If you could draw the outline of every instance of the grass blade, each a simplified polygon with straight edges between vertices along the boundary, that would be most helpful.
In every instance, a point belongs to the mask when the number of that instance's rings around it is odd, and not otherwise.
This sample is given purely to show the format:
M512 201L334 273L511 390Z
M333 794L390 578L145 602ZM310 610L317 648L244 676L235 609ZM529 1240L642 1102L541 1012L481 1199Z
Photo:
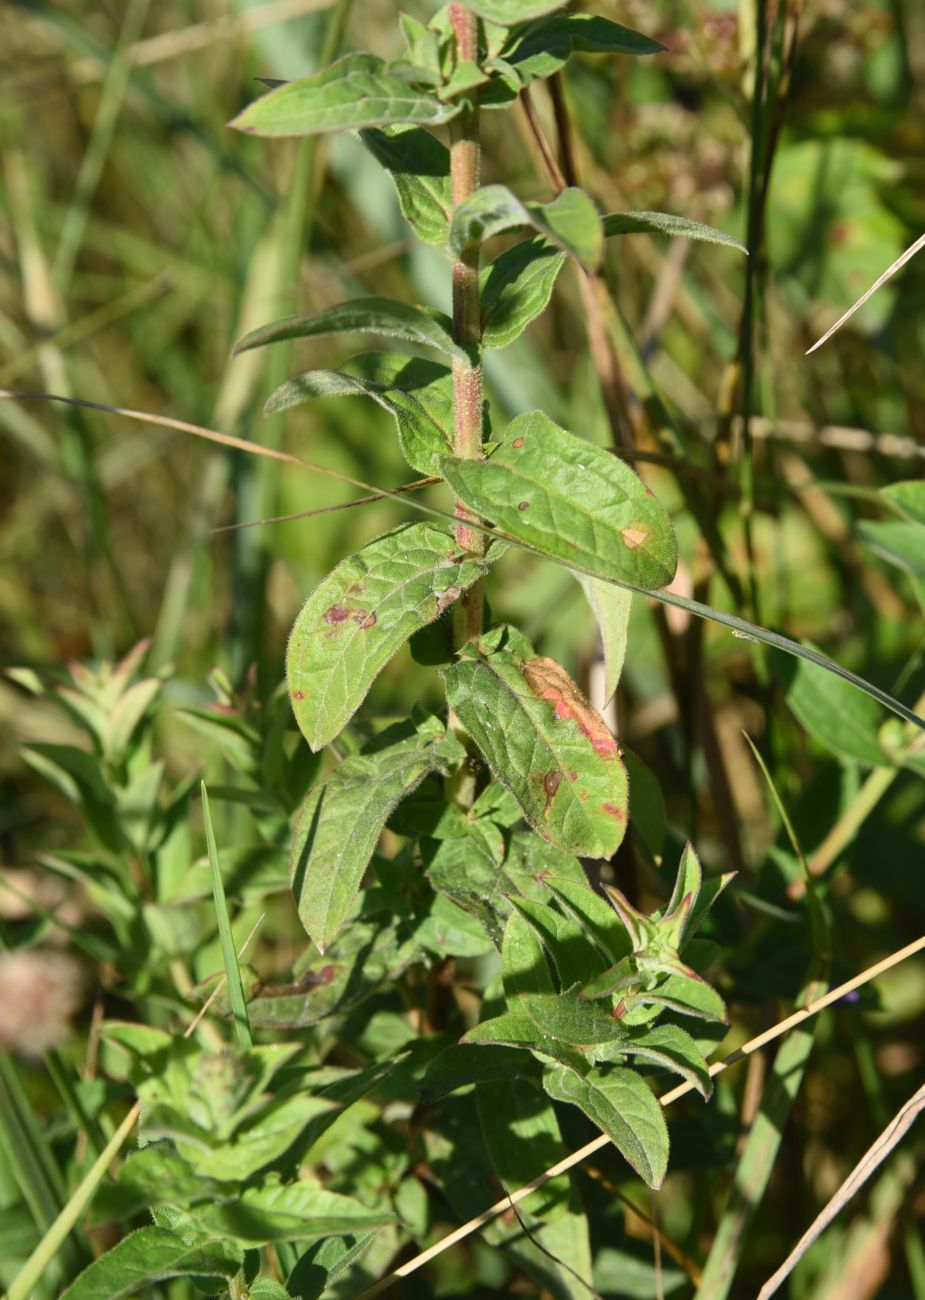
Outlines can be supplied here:
M214 901L232 1013L234 1017L239 1047L243 1051L249 1051L252 1045L252 1038L243 986L229 918L223 882L205 782L201 782L201 796Z

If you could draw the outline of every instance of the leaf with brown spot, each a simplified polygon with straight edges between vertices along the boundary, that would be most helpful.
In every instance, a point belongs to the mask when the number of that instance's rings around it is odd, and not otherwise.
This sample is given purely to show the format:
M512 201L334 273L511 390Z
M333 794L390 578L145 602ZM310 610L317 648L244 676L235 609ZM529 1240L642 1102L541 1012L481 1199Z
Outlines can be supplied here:
M532 828L557 847L575 855L609 858L619 845L625 832L628 792L626 773L615 738L563 668L550 659L536 656L530 643L514 629L502 626L463 649L458 663L443 671L449 702L485 758L496 778L509 788Z
M291 700L298 725L314 751L335 738L357 710L378 674L412 634L433 621L487 570L487 563L473 556L461 556L451 528L430 523L407 524L371 542L358 553L342 561L309 596L296 621L288 646L287 669Z
M677 545L668 513L629 466L608 451L560 428L541 412L531 412L514 418L495 452L482 461L442 457L439 470L466 505L511 537L549 556L601 578L621 580L654 590L670 583L677 567Z

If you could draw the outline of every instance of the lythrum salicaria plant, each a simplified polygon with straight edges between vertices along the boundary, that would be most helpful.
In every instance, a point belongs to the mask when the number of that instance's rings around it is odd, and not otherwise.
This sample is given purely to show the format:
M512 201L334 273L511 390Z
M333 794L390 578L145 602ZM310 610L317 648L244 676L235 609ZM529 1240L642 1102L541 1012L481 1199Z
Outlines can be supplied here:
M490 428L483 392L483 351L508 346L544 310L567 259L595 277L609 236L656 230L723 242L724 235L661 213L601 215L591 195L573 185L538 203L480 177L480 131L489 114L510 110L531 83L556 75L573 52L649 57L659 43L602 17L568 12L548 0L481 0L442 8L427 25L403 16L404 55L391 64L371 53L351 53L306 79L277 85L232 122L241 131L272 138L352 130L392 178L403 213L418 238L446 249L453 316L377 295L274 322L244 337L238 350L339 332L387 337L436 358L366 351L335 370L308 370L280 386L266 404L274 413L325 395L367 395L393 414L401 450L412 470L448 485L453 501L372 541L338 565L309 596L293 627L287 658L288 688L298 725L313 751L335 742L360 708L376 676L407 641L419 644L444 681L446 713L413 717L376 735L364 748L326 766L297 815L291 881L304 927L322 955L335 952L353 926L368 923L356 897L387 825L407 837L394 861L375 860L381 888L388 892L398 871L422 875L449 932L474 918L501 954L502 982L462 1044L490 1047L501 1073L523 1073L552 1098L576 1104L607 1133L646 1181L657 1188L667 1171L668 1137L660 1105L632 1062L654 1062L710 1088L702 1049L677 1018L724 1021L723 1001L698 973L694 932L726 878L704 884L694 849L686 847L670 903L662 914L644 917L612 886L608 902L590 887L579 859L611 859L624 837L633 810L624 756L614 735L561 664L537 653L523 632L488 620L483 585L512 543L573 568L607 623L625 623L630 595L618 582L655 590L671 582L677 563L676 537L664 508L624 460L533 410L501 428ZM492 1069L470 1046L464 1058L476 1072ZM491 248L500 234L517 240L493 257ZM610 663L609 684L613 690L621 665Z

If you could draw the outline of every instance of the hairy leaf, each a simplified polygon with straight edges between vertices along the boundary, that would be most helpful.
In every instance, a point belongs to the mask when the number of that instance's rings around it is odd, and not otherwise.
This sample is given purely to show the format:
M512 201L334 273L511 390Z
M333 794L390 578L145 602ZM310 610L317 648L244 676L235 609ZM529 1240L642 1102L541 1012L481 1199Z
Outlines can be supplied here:
M457 360L470 361L467 352L453 340L450 319L440 313L382 297L372 296L354 299L308 316L291 316L258 328L239 341L234 350L235 354L280 341L338 333L368 333L397 338L421 346L433 347Z
M546 1038L555 1039L570 1047L583 1051L596 1047L622 1043L627 1037L627 1031L601 1003L583 1000L576 991L556 995L522 994L514 1002L515 1010L522 1012L532 1023L536 1032Z
M269 398L264 408L267 415L289 408L316 397L364 395L370 397L394 418L402 451L409 464L424 475L439 475L439 459L451 451L453 439L453 387L451 371L446 367L423 359L382 352L370 352L354 358L339 371L323 370L308 371L284 383Z
M639 233L659 234L734 247L740 252L747 253L745 246L728 234L710 226L690 219L660 212L641 211L632 213L616 213L605 215L602 220L605 237Z
M512 537L566 564L574 564L595 575L657 589L672 581L677 564L677 547L672 526L665 510L630 468L610 453L567 432L539 411L517 416L508 427L499 448L484 462L447 458L441 461L442 474L465 503Z
M511 914L505 926L502 948L502 974L505 996L509 1001L520 993L534 993L555 994L556 990L547 959L544 946L534 929L516 909Z
M361 704L377 675L415 631L437 619L463 592L487 572L487 565L475 557L466 558L460 551L450 528L428 523L407 524L367 544L361 551L341 561L308 597L295 622L287 650L287 675L293 710L299 726L314 751L336 738Z
M590 1070L583 1076L562 1067L552 1067L544 1075L544 1086L553 1099L577 1105L612 1140L630 1164L651 1187L659 1188L667 1170L669 1139L662 1108L642 1078L634 1071L619 1067L603 1067Z
M512 229L532 228L591 269L599 264L603 247L603 236L600 217L590 197L576 186L566 189L548 204L524 203L505 186L496 184L481 188L456 208L451 222L449 243L452 251L458 256L466 248Z
M565 263L566 255L547 239L538 237L520 242L501 254L482 270L480 281L480 301L483 333L482 340L485 347L502 348L514 341L530 323L547 308L559 272Z
M584 882L579 883L558 875L549 875L544 881L567 912L576 920L583 930L597 945L600 951L605 954L610 962L616 963L631 952L630 939L613 908Z
M360 131L361 141L378 162L389 172L397 193L402 213L420 239L429 244L445 244L448 238L452 204L449 149L424 129L412 127L385 128Z
M511 902L514 909L528 922L547 950L557 972L560 989L565 991L577 983L584 983L605 966L599 950L585 934L579 924L570 916L564 915L553 907L528 899L512 897Z
M525 85L534 79L550 77L560 70L572 54L579 53L647 55L665 51L661 43L600 16L581 13L570 13L550 17L516 33L501 54L513 66Z
M285 1185L273 1181L245 1190L237 1200L220 1201L197 1210L197 1220L212 1233L253 1246L261 1246L268 1242L296 1240L311 1240L372 1230L393 1219L391 1214L373 1211L351 1197L330 1191L308 1179Z
M639 1056L674 1072L691 1082L706 1099L712 1093L712 1082L707 1064L694 1039L682 1028L671 1024L650 1029L643 1033L634 1033L619 1050L624 1055Z
M584 699L565 671L551 660L533 655L529 641L509 629L501 628L464 649L460 662L444 671L449 701L499 781L509 787L529 823L545 838L566 852L595 857L610 857L624 837L627 812L627 783L618 745L601 718Z
M148 1226L132 1232L106 1253L89 1265L63 1293L62 1300L114 1300L134 1296L155 1282L177 1277L230 1278L239 1270L242 1256L240 1249L230 1243L211 1241L207 1234L181 1234L162 1227Z
M400 123L437 124L448 121L458 110L458 106L443 103L432 94L391 73L383 60L367 53L352 53L308 77L284 83L250 104L229 125L248 134L272 137L302 136L344 129L354 129Z
M707 982L692 975L673 974L660 981L653 991L642 990L633 994L633 1004L644 1006L663 1006L678 1013L702 1019L726 1023L727 1019L726 1007L720 995Z
M379 736L374 750L348 758L319 781L308 794L300 811L291 855L291 879L301 922L320 950L324 951L350 912L364 872L388 817L403 797L410 793L430 771L447 771L458 752L458 743L441 730L432 727L425 733L407 734L407 728L400 724Z

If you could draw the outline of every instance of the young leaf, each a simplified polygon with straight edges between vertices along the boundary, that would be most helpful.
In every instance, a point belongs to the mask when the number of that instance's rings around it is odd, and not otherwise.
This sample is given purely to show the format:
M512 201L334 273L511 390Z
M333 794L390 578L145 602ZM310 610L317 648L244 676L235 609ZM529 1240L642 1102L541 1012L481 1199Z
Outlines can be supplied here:
M692 975L673 974L660 981L653 991L641 990L633 994L633 1003L645 1006L663 1006L679 1013L702 1019L726 1023L727 1017L725 1005L719 994L705 981Z
M430 771L447 772L459 746L444 731L408 734L400 724L379 736L374 750L348 758L316 784L306 797L299 815L291 856L291 880L301 921L318 948L324 952L350 912L364 872L388 817L403 797L410 793Z
M582 1076L561 1066L549 1068L544 1077L544 1087L553 1099L577 1105L612 1140L630 1164L650 1186L656 1189L662 1184L667 1168L669 1140L662 1108L642 1078L635 1071L620 1067L604 1067L592 1069Z
M314 751L336 738L361 704L377 675L414 632L437 619L458 597L487 571L487 565L475 557L463 557L450 528L429 523L407 524L367 544L361 551L341 561L310 595L295 621L287 652L287 675L293 710L299 726Z
M556 989L549 966L544 946L535 930L515 909L509 917L505 927L502 946L502 976L505 995L509 1002L518 994L527 993L556 994Z
M602 1004L583 1000L575 991L556 995L523 994L515 1000L515 1010L524 1014L544 1040L551 1038L581 1051L604 1045L619 1044L627 1038L627 1031Z
M672 526L665 510L630 468L609 452L565 431L541 412L531 412L514 418L496 451L485 461L445 458L440 462L443 475L466 504L512 537L566 564L575 564L595 575L652 588L664 587L673 578L677 564L677 546Z
M878 495L910 520L920 524L925 524L925 483L919 480L908 480L891 484L879 490Z
M556 969L561 990L567 990L577 983L583 984L605 965L599 951L573 919L544 904L528 899L511 897L511 905L530 926L545 946Z
M235 345L234 354L280 341L338 333L369 333L392 337L421 346L433 347L457 360L468 362L470 358L465 350L453 340L450 319L437 312L378 296L352 299L309 316L291 316L258 328L248 334Z
M207 1234L178 1233L162 1227L148 1226L131 1233L85 1269L62 1295L62 1300L119 1300L136 1295L153 1283L177 1277L232 1278L241 1267L242 1251L232 1243L210 1240Z
M270 137L302 136L343 129L354 129L398 123L435 124L446 122L459 111L458 106L443 103L433 95L390 73L384 60L366 53L352 53L310 76L282 84L246 107L229 125L233 128L249 134Z
M360 138L365 147L390 174L397 193L402 213L420 239L427 243L441 245L447 242L452 208L449 149L426 130L412 127L361 130Z
M556 279L566 260L566 255L547 239L537 237L521 241L501 254L482 270L480 280L480 305L482 314L483 346L502 349L519 337L528 324L545 310L548 305Z
M705 224L686 218L659 212L640 211L632 213L614 213L606 215L602 218L604 233L607 238L628 234L641 233L659 234L728 246L747 254L746 247L727 233Z
M460 662L443 671L449 700L497 779L510 789L531 826L558 848L577 855L610 858L623 838L627 812L627 782L617 743L598 714L589 706L564 670L549 659L534 656L527 639L503 627L464 649Z
M712 1091L712 1082L706 1060L692 1037L683 1029L673 1024L656 1027L630 1037L619 1049L622 1055L638 1056L662 1066L689 1080L706 1100Z
M515 68L524 85L534 79L550 77L559 71L573 53L650 55L666 50L661 43L600 16L580 13L551 16L516 33L502 52L502 57Z
M624 588L620 588L576 572L575 576L581 587L598 623L604 655L605 671L604 691L605 703L609 703L616 691L622 671L626 652L629 619L632 602L632 593Z
M453 387L451 371L447 367L423 359L382 352L371 352L352 358L340 371L322 370L308 371L285 382L268 399L264 411L268 415L284 410L316 397L363 395L370 397L392 416L396 424L401 450L411 467L426 475L439 475L439 459L451 451L453 439Z
M578 883L558 875L548 875L544 882L565 909L594 941L610 963L617 963L631 952L630 937L612 907L585 882Z
M548 204L524 203L505 186L495 184L479 189L455 209L450 228L449 247L458 256L467 248L511 229L532 228L592 270L599 264L604 246L600 216L588 195L576 187L565 189Z

